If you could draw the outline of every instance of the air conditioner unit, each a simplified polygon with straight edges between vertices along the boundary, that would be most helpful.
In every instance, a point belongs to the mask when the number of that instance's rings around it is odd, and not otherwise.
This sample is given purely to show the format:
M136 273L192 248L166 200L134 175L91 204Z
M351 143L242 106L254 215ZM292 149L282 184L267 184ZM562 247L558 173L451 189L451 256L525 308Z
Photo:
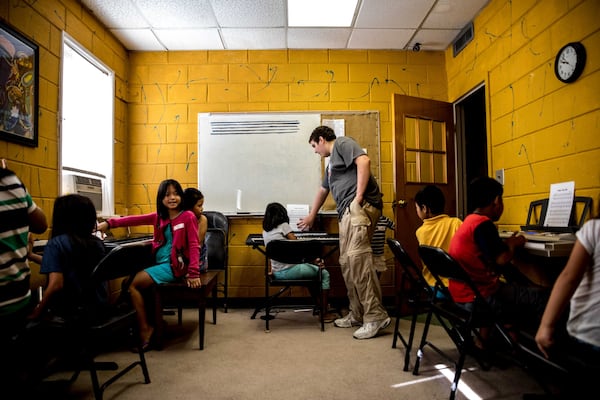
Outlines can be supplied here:
M95 206L97 213L101 213L103 208L103 196L102 179L87 177L79 175L66 175L63 184L63 194L78 194L89 198Z

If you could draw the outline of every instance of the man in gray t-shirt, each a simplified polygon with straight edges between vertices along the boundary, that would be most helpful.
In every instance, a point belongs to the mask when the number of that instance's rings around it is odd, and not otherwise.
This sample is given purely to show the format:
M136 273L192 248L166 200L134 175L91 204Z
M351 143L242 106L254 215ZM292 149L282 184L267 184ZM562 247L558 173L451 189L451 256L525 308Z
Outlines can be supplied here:
M350 313L344 317L336 320L334 324L339 327L362 326L352 334L356 339L366 339L376 336L379 330L387 327L391 321L382 303L382 293L373 263L370 243L383 206L381 193L376 181L370 171L370 159L359 145L353 139L346 137L336 138L334 131L327 126L319 126L312 132L309 141L315 152L324 157L330 157L323 181L316 196L309 214L298 223L299 229L306 229L312 226L319 211L330 191L336 203L339 220L340 253L339 262L346 286L350 303Z

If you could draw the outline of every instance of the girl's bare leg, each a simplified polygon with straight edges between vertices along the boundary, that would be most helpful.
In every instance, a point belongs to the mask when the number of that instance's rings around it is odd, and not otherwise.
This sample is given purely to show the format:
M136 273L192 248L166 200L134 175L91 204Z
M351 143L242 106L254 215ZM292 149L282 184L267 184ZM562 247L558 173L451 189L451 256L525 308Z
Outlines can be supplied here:
M136 310L141 342L143 344L149 343L154 329L148 322L144 299L141 290L145 289L153 285L155 283L146 271L140 271L135 276L129 288L129 290L133 306Z

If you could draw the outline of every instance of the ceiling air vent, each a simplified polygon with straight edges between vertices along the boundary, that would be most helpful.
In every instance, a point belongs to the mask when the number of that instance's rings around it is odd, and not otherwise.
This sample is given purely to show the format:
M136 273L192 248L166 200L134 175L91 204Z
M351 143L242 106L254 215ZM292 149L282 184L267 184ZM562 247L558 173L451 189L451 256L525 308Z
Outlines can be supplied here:
M473 24L471 21L466 27L462 29L453 42L453 56L455 57L465 48L468 43L472 41L473 37Z

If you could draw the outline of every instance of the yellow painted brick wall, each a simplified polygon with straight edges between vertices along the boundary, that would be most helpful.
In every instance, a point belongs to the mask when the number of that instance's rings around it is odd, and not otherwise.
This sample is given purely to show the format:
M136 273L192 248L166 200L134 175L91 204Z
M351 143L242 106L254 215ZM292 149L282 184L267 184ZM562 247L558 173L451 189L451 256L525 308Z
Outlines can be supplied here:
M524 223L530 201L548 196L551 183L575 181L576 195L593 196L596 212L600 198L600 142L598 138L600 114L600 2L596 0L492 0L474 21L475 36L472 42L454 59L451 48L445 54L448 86L448 101L453 102L479 84L485 81L488 118L489 173L501 168L505 168L505 211L499 223L513 229ZM587 60L583 74L575 83L563 84L554 76L554 59L559 49L567 42L580 41L587 49Z
M201 112L329 111L350 110L378 110L380 114L382 189L389 202L393 199L393 186L391 100L393 92L442 100L447 99L443 51L438 53L394 51L305 50L274 50L265 51L134 52L130 54L129 111L129 128L130 133L128 211L148 209L154 205L156 187L159 181L168 177L178 179L184 187L197 185L197 114ZM251 219L234 219L231 228L231 242L229 255L230 275L230 293L232 297L255 297L264 295L263 256L245 245L246 234L261 232L261 220ZM385 295L393 295L393 280L391 276L384 276ZM392 216L391 203L386 203L384 213Z
M39 76L38 147L32 148L0 140L0 158L6 158L10 168L18 174L29 190L37 204L42 207L51 223L54 200L59 194L58 153L59 83L62 40L62 30L66 32L115 72L115 185L117 209L122 209L127 202L127 170L128 166L127 155L124 150L127 146L128 116L125 100L128 77L128 54L120 43L113 37L75 0L57 0L39 1L5 0L0 2L0 17L39 45ZM37 286L42 282L37 272L39 267L33 266L32 285ZM50 231L35 237L47 238Z

